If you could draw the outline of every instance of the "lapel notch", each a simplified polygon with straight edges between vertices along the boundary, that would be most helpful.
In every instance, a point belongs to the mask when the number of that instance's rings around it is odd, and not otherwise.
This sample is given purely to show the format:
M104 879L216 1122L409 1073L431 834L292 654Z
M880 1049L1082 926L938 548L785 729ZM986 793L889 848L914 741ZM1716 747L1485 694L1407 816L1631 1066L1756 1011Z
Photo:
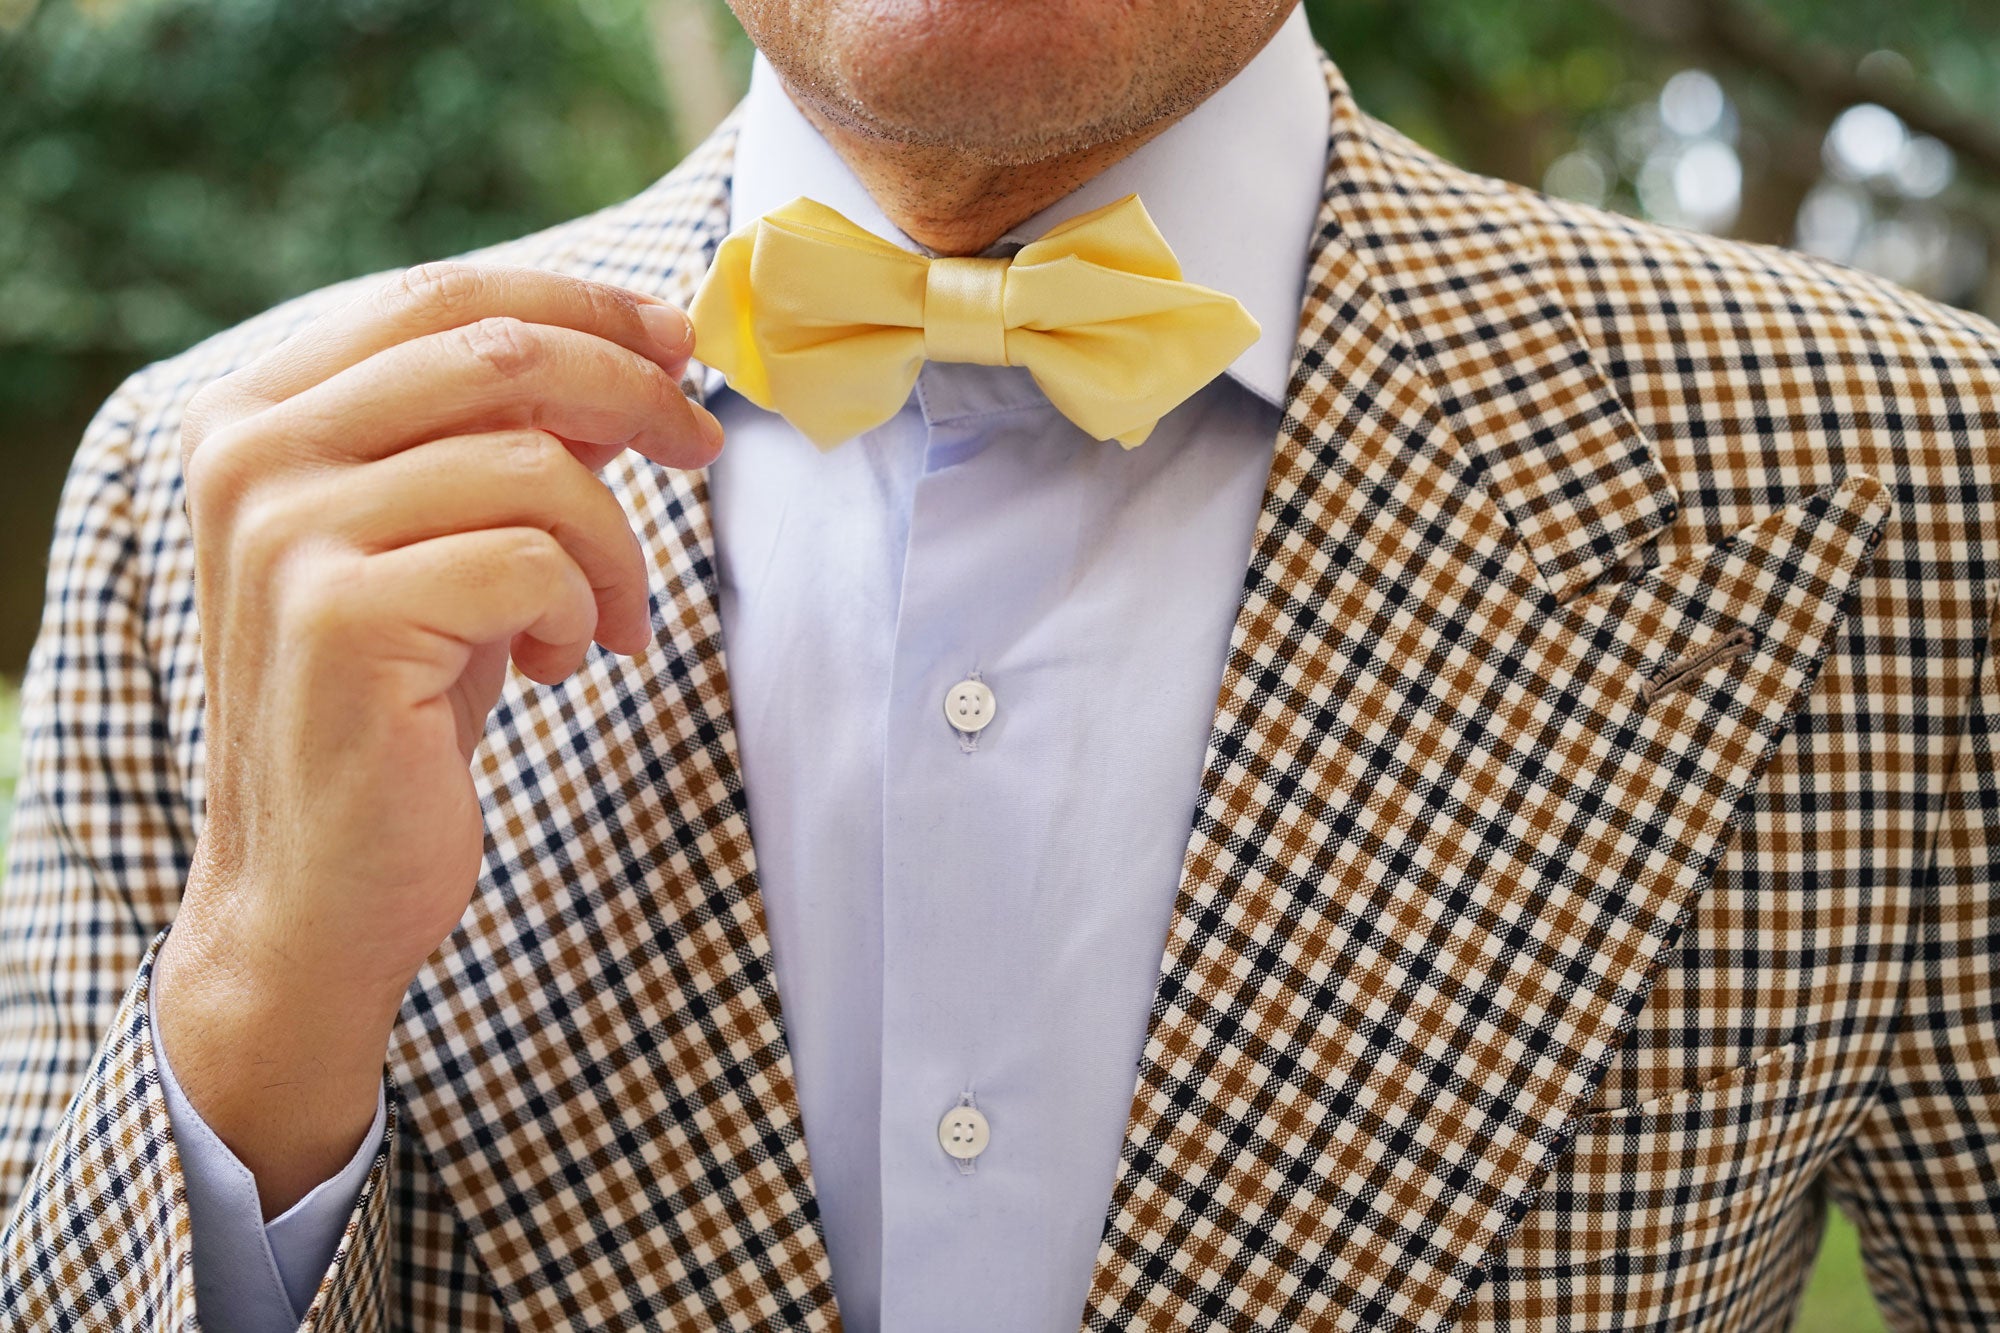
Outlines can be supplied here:
M1522 212L1516 187L1478 178L1446 166L1385 128L1374 124L1365 140L1356 139L1329 188L1352 225L1348 235L1429 376L1446 422L1529 550L1546 588L1558 601L1569 601L1674 522L1680 499L1652 449L1559 299L1537 272L1538 254L1522 227L1509 219Z

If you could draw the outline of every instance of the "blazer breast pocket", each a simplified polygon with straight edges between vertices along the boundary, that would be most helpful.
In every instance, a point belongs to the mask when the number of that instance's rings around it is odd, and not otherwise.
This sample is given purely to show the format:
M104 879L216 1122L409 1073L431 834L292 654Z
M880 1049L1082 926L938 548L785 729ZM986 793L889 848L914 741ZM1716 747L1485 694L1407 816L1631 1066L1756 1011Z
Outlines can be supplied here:
M1807 1100L1809 1044L1795 1041L1692 1089L1629 1106L1585 1111L1572 1122L1569 1137L1534 1205L1496 1256L1488 1280L1469 1311L1465 1327L1479 1327L1482 1313L1502 1326L1525 1316L1556 1322L1571 1333L1628 1328L1632 1310L1676 1311L1691 1322L1674 1326L1709 1327L1704 1303L1738 1286L1728 1279L1775 1237L1767 1223L1789 1191L1792 1134Z

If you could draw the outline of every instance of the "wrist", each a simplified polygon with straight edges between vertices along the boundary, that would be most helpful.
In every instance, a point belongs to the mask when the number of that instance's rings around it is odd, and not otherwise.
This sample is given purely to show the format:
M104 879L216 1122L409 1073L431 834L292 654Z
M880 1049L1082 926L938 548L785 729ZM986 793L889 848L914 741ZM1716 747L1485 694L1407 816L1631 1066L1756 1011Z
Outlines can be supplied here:
M383 952L349 943L333 915L313 910L308 896L270 892L264 876L210 860L206 841L199 847L180 907L162 950L156 974L166 973L160 982L214 1007L238 1009L245 1015L279 1015L287 1027L313 1028L339 1052L356 1043L365 1049L379 1030L383 1046L420 961L373 966Z
M267 1218L281 1212L352 1157L375 1115L386 1052L401 997L378 986L338 987L313 968L273 968L256 945L221 939L198 919L177 921L155 961L153 1004L163 1055L190 1106L255 1176Z

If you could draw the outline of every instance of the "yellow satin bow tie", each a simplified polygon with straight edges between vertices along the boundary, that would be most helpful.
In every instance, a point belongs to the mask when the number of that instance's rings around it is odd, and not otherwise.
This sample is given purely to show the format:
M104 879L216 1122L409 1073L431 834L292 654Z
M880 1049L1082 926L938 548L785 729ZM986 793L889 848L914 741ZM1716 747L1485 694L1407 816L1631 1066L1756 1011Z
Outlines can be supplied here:
M904 403L924 361L1025 366L1053 405L1088 434L1132 448L1146 440L1159 418L1226 369L1259 335L1259 325L1235 298L1182 280L1179 264L1136 196L1069 220L1009 258L925 258L880 239L825 206L801 197L726 238L690 309L698 359L724 373L730 386L755 404L779 413L823 450L890 420Z

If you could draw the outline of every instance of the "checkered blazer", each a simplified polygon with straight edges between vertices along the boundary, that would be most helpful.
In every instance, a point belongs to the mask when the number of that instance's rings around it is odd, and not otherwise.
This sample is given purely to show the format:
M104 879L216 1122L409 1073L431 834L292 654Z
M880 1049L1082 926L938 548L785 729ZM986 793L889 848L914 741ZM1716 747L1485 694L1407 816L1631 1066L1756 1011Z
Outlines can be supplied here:
M1900 1329L2000 1325L1999 685L1994 655L2000 332L1979 320L1808 258L1651 227L1464 174L1360 114L1332 69L1330 160L1286 409L1251 550L1123 1146L1081 1329L1781 1329L1793 1314L1832 1197L1858 1219L1878 1301ZM627 458L607 474L651 557L655 645L638 661L600 655L558 687L511 680L475 761L489 837L479 893L411 989L388 1061L394 1123L306 1324L315 1329L833 1328L839 1320L773 975L729 702L705 477ZM202 679L175 435L187 397L339 298L316 294L137 374L103 409L79 453L58 522L45 621L26 690L27 758L0 923L0 1327L195 1330L189 1215L144 1017L151 941L168 926L203 816ZM631 201L489 253L687 301L725 227L732 133L726 126L668 178Z

